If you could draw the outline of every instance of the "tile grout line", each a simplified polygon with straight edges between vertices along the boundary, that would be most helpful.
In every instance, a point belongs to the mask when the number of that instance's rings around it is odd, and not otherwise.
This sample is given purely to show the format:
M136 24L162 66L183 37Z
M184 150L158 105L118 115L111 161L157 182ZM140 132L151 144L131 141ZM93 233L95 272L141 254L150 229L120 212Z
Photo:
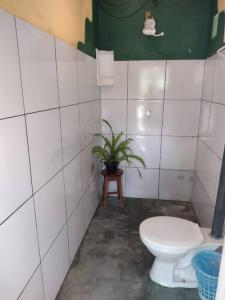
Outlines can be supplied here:
M168 62L166 59L165 64L165 68L164 83L163 100L162 118L161 136L160 151L159 170L158 187L158 200L160 200L160 191L161 175L161 168L162 153L163 131L164 119L164 115L165 97L166 89L167 73Z
M27 148L28 154L29 168L30 176L30 180L32 196L25 202L27 203L31 198L33 201L33 210L35 219L36 235L38 249L39 259L39 263L41 263L40 241L39 239L38 230L38 228L37 215L35 201L33 194L34 194L33 180L31 162L30 149L29 145L28 130L27 119L25 114L24 116L25 125L26 137ZM22 76L21 61L19 45L18 32L16 20L15 15L14 17L14 21L16 37L17 47L18 58L20 74L20 79L21 89L23 102L24 114L25 112L25 105L24 94ZM42 287L44 299L46 298L45 293L44 283L42 266L40 266L41 278L42 283ZM21 294L22 294L29 282L30 281L28 281L18 298L19 298ZM21 208L24 204L19 207ZM36 270L33 272L36 272L37 268Z
M200 123L202 108L202 102L204 86L205 77L206 67L206 59L204 62L203 76L202 83L201 95L200 104L199 118L197 134L197 140L195 154L194 170L194 174L196 172L197 160L197 155L199 139ZM193 182L192 191L192 196L193 198L193 194L194 184Z
M56 40L54 36L54 50L55 64L57 88L57 95L59 107L59 116L60 134L61 152L61 158L63 166L64 164L64 157L63 140L62 121L62 110L60 107L60 100L59 83L58 64L57 55L57 51ZM66 190L65 185L65 180L64 167L62 170L63 187L64 191L64 200L65 216L66 218L65 222L66 230L67 242L68 260L68 266L70 266L70 262L69 245L68 222L67 224L68 217L67 212Z

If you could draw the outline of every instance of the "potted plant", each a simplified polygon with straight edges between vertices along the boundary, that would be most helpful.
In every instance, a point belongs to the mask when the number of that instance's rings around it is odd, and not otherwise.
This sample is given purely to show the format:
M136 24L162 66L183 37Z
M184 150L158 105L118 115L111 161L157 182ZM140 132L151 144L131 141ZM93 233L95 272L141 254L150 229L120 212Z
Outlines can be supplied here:
M140 177L141 177L141 173L139 169L135 164L134 161L138 161L145 169L146 167L144 160L139 156L134 154L130 147L130 143L134 140L130 138L120 141L123 135L123 131L117 135L114 134L112 127L109 122L103 119L102 121L107 125L110 130L111 134L111 138L107 138L107 137L101 134L95 134L95 137L100 137L103 141L102 146L95 146L92 148L92 152L100 162L104 164L108 172L115 172L118 168L119 164L123 161L127 162L129 166L134 166L138 171Z

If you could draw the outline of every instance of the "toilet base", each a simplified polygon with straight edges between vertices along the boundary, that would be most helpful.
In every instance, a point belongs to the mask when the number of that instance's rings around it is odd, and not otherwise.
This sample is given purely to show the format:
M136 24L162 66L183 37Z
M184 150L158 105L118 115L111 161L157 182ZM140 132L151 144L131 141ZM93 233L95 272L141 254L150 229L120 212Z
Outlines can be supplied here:
M160 285L171 288L197 288L197 282L189 282L175 281L174 278L174 269L177 263L178 262L167 262L161 261L158 259L156 257L152 267L150 271L150 277L152 281Z

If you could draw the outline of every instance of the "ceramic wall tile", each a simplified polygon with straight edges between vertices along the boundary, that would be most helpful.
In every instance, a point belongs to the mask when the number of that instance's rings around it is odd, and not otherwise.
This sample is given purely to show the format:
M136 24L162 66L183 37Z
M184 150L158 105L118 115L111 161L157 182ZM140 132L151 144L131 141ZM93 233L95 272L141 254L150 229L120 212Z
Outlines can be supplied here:
M164 169L186 170L190 170L190 171L194 170L195 166L195 158L197 142L197 138L185 137L167 137L165 135L162 139L161 160L161 168Z
M27 121L28 137L30 153L32 176L34 191L35 191L39 188L58 172L62 166L62 157L60 125L59 110L53 110L27 115Z
M225 71L225 60L224 58L225 52L223 49L223 52L221 54L216 56L215 71L214 81L213 94L212 101L217 102L223 104L225 104L225 87L224 83Z
M36 271L32 277L30 281L23 292L19 298L19 300L44 300L44 293L42 281L42 276L40 266Z
M128 134L145 135L161 135L162 125L163 105L163 101L149 101L145 100L135 101L130 100L128 103L128 109L127 132Z
M86 231L90 223L94 213L93 208L94 201L93 194L92 195L91 191L89 187L83 196L83 198L81 199L83 207L83 218L84 230Z
M104 119L110 122L111 126L112 126L115 133L126 132L126 128L127 108L127 101L119 100L102 100L101 103L101 113L102 119ZM110 133L110 132L107 126L103 123L102 124L102 131L105 133Z
M187 171L165 170L160 170L159 196L160 199L171 200L173 200L190 201L192 196L192 192L194 176L194 172L192 171Z
M77 205L83 193L82 178L81 174L82 174L81 166L81 162L80 155L78 155L75 159L68 164L64 169L65 187L66 199L67 215L70 216L72 212ZM85 171L84 169L83 172Z
M81 162L82 176L82 180L83 190L85 191L90 183L94 175L93 166L92 168L94 161L93 156L91 152L92 144L90 144L86 149L82 151L81 156Z
M44 283L45 296L45 300L55 300L56 296L63 281L69 268L69 260L68 247L67 230L66 225L59 235L48 253L45 258L42 262L43 277Z
M193 190L192 195L192 202L196 215L200 222L201 227L206 225L204 224L203 225L200 219L200 212L202 209L202 207L209 207L212 203L204 187L199 179L200 178L196 175L194 178ZM208 219L208 223L212 222L211 221L211 217L209 217ZM208 214L211 216L212 212L209 211ZM203 215L205 216L206 214L202 213L204 214L201 213L201 217ZM205 221L203 222L205 223Z
M208 145L217 156L221 159L223 158L224 147L225 143L225 129L224 131L225 125L225 106L223 105L212 103L211 105L210 116L208 132L208 136L207 143Z
M93 135L97 133L101 133L101 101L99 100L97 100L92 102L92 133Z
M210 200L211 198L212 203L215 203L217 194L218 187L221 168L221 161L203 142L199 140L198 143L197 153L196 160L196 171L200 180L209 196Z
M214 77L215 63L216 59L214 55L213 57L207 58L205 61L204 77L203 84L202 99L204 100L211 101L212 97L213 89Z
M23 105L22 93L18 53L16 36L15 25L14 17L5 12L4 13L2 9L0 12L0 45L1 43L0 52L0 108L1 106L0 114L0 118L4 118L18 115L23 114L24 110Z
M21 20L17 19L16 21L17 25L19 49L23 90L25 109L26 112L33 112L58 107L59 105L58 98L57 83L56 68L55 51L54 38L46 33L37 29Z
M164 107L163 126L163 135L176 136L197 136L198 134L199 117L200 111L200 101L165 101Z
M0 121L0 166L1 164L0 173L0 183L1 202L0 217L0 223L2 222L14 211L24 202L30 197L32 193L30 175L30 171L28 153L27 141L26 134L25 121L24 117L15 117L17 118L8 119Z
M80 141L79 109L79 108L76 104L75 106L71 106L62 108L60 110L61 118L62 138L63 154L63 158L64 164L70 161L71 160L79 153L81 148Z
M115 61L114 64L114 79L115 81L113 86L101 87L101 99L107 99L112 100L110 99L126 100L127 98L127 73L128 63L125 61Z
M211 103L207 101L201 101L200 117L199 120L199 136L200 138L205 140L206 142L208 135L209 119L210 115Z
M61 171L60 173L49 182L34 196L36 212L38 233L41 257L43 258L46 253L50 247L57 235L63 226L66 220L65 197L63 175Z
M138 173L136 169L134 168L127 168L126 171L126 196L128 197L145 198L150 198L157 199L158 197L158 190L159 174L159 170L153 169L142 169L141 171L142 175L142 179L140 178Z
M131 143L131 149L133 150L134 154L141 156L144 160L147 168L159 168L160 160L161 139L161 136L146 136L132 135L128 135L128 138L132 138L133 140ZM136 166L141 166L141 163L135 161Z
M168 60L167 63L166 80L165 99L178 100L200 100L202 93L203 76L204 66L204 60Z
M63 106L70 105L78 103L78 87L77 68L76 55L76 51L74 47L70 46L64 42L56 39L56 51L57 67L58 83L59 93L59 97L60 105Z
M82 52L78 50L77 51L77 62L78 72L79 94L79 101L80 103L84 102L89 101L100 99L101 95L100 93L100 89L97 85L96 72L96 63L95 59Z
M92 103L90 102L86 102L88 103L84 103L79 107L80 111L80 125L81 143L81 148L84 149L92 140L93 136L92 117Z
M130 61L128 70L128 99L144 99L159 100L164 98L165 75L166 65L166 61L159 60L155 61L154 60L150 61Z
M32 198L11 216L4 224L0 226L0 245L1 243L0 252L1 261L0 278L1 278L0 283L1 295L2 299L17 299L31 277L39 263L39 257L37 237L33 200ZM9 288L9 283L13 283L13 288Z
M83 219L84 215L82 201L80 201L77 206L75 210L72 213L68 221L68 232L69 244L70 264L71 264L74 258L82 240L85 232L84 229L84 224Z

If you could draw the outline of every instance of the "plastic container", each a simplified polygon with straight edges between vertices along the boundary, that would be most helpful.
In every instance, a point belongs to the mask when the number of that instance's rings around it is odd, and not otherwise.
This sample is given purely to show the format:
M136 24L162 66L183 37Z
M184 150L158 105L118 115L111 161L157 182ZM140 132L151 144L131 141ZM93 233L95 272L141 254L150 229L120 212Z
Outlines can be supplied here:
M198 287L199 295L202 300L214 300L216 296L219 272L221 260L221 254L217 252L211 251L203 251L199 253L192 259L192 264L196 272L196 274L198 281Z

